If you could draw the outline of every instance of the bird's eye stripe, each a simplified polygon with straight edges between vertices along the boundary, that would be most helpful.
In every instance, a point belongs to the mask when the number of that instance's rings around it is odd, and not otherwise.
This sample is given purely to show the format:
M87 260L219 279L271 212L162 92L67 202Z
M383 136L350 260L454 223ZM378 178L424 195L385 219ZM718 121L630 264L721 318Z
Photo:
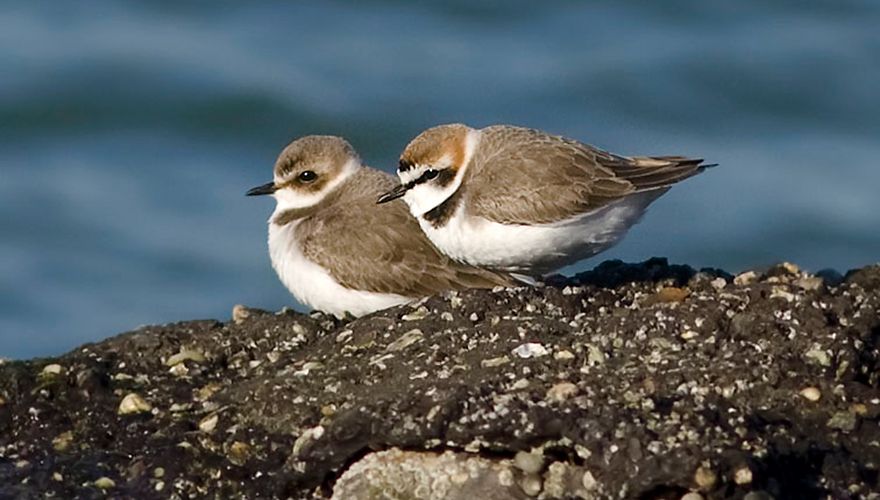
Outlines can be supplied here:
M416 185L424 183L437 177L439 173L436 169L428 169L418 178L411 182L411 184Z

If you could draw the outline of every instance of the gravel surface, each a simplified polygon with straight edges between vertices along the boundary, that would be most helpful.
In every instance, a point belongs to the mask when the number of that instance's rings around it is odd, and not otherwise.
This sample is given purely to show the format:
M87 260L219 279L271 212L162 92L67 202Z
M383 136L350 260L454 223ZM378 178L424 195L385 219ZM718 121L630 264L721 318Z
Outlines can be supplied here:
M545 287L449 293L345 323L321 314L271 313L237 306L227 324L212 320L147 327L79 348L59 358L0 363L0 498L190 498L194 497L361 498L722 498L880 498L880 265L840 275L809 275L789 264L733 277L717 270L697 271L654 258L638 265L610 261L574 278L552 278Z

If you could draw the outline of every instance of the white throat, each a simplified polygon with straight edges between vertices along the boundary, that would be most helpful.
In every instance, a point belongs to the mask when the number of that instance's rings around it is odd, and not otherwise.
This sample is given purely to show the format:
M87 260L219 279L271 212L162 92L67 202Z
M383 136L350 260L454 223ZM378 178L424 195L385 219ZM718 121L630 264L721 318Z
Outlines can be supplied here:
M292 189L280 189L272 195L276 200L276 207L272 217L287 210L309 208L319 203L330 193L357 171L361 166L360 160L356 158L351 158L346 163L336 177L326 184L320 192L314 193L305 193L298 192ZM276 178L274 182L279 183L283 182L283 179Z
M462 164L459 168L453 181L444 187L438 187L429 182L415 186L404 195L404 200L408 204L411 214L418 218L443 203L458 190L460 186L480 141L481 131L476 129L470 129L466 135L464 153ZM401 175L401 182L408 182L414 179L402 176ZM417 166L414 170L420 174L425 168ZM449 163L449 159L443 158L440 163Z

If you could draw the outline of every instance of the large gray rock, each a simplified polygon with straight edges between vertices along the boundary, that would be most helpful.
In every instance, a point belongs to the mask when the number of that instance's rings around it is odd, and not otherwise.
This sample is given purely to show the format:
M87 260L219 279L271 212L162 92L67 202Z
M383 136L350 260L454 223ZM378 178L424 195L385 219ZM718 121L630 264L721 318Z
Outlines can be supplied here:
M699 273L655 259L635 266L610 261L576 278L551 280L547 287L448 294L342 323L320 314L272 313L239 308L232 322L200 321L142 328L53 359L6 363L0 367L0 497L215 497L370 498L471 497L676 498L695 493L712 498L815 498L857 496L877 498L880 457L880 266L858 269L840 283L823 281L787 265L736 278L715 271Z

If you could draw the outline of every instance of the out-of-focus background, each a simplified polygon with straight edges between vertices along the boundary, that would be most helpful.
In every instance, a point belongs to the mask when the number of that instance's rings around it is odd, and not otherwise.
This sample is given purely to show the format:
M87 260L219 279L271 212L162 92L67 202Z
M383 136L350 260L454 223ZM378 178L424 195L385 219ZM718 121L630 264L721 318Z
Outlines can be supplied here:
M812 271L828 267L843 271L880 260L880 1L596 2L456 1L422 5L397 1L319 2L137 2L84 0L77 2L0 2L0 357L46 356L144 324L204 317L227 318L234 303L272 309L295 304L269 267L265 233L272 200L244 198L245 189L269 180L274 157L289 140L307 133L345 135L371 165L392 170L402 146L423 129L442 122L462 121L477 127L500 122L526 125L573 137L624 154L687 154L722 165L676 187L660 199L621 245L580 266L586 269L609 257L635 260L664 255L674 262L737 271L789 259Z

